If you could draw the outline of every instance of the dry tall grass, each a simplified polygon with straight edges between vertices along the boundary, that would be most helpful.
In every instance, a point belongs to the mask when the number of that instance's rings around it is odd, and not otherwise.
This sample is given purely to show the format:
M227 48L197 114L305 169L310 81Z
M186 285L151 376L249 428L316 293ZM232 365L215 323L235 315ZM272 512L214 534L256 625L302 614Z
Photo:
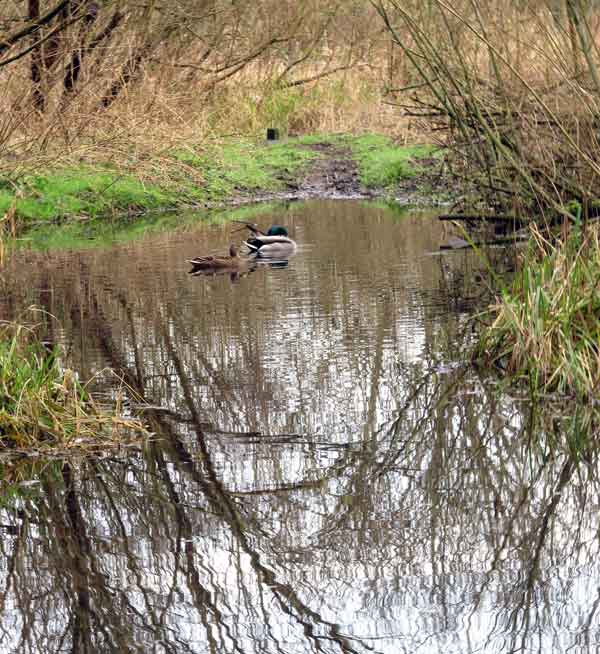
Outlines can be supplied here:
M371 130L398 133L412 126L412 119L399 121L393 108L381 103L381 88L399 74L405 61L390 49L390 41L370 4L361 0L335 0L302 2L263 0L253 3L234 3L218 0L135 3L129 1L97 3L80 0L7 49L0 48L0 175L13 178L32 168L86 160L101 161L160 175L162 155L180 147L197 147L222 135L259 134L269 125L291 133ZM65 3L56 0L31 0L27 3L13 3L0 25L0 42L11 43L19 32L35 24L32 8L42 20L48 11Z
M406 113L420 115L450 133L455 152L455 171L475 183L492 205L510 206L516 213L549 212L566 215L581 207L584 216L598 212L596 203L600 178L600 123L598 119L600 104L600 17L596 2L585 0L537 0L514 3L503 0L460 0L451 3L444 0L433 0L416 8L396 0L377 0L374 4L394 41L411 63L414 74L412 84L396 94L396 101Z

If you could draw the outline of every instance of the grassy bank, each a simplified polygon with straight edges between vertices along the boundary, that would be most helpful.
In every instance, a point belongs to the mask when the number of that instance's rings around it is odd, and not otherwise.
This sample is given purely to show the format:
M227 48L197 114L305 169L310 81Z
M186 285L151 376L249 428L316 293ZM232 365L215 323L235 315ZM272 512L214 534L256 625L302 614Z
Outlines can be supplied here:
M344 155L356 161L362 182L367 188L392 189L401 180L417 177L423 170L418 162L433 156L434 146L397 147L389 138L380 135L344 136L320 136L292 138L274 144L248 139L222 142L207 146L179 148L164 155L150 166L146 163L141 174L135 167L99 165L83 162L78 165L69 164L30 173L25 171L18 177L0 184L0 215L13 210L20 228L68 219L91 219L163 208L210 205L284 191L294 185L315 160L325 155L310 146L318 142L342 150Z
M154 161L152 166L146 165L141 173L123 161L119 167L83 162L76 166L71 164L29 173L25 171L20 177L0 185L0 212L5 212L14 205L17 217L26 226L28 222L53 221L73 217L93 218L113 214L222 201L236 194L261 190L276 191L285 187L285 181L317 154L285 144L267 146L245 140L212 146L174 150Z
M439 158L442 152L437 146L426 144L416 144L399 147L392 142L389 138L382 135L366 135L357 139L350 138L346 140L353 157L357 163L361 181L368 188L392 189L403 180L414 179L426 171L424 162L429 162L434 158Z
M325 143L338 149L356 163L361 182L366 188L392 192L396 185L405 180L415 178L424 173L431 160L440 158L442 151L437 145L416 143L409 145L400 145L386 135L366 133L359 136L347 135L308 135L297 139L298 143L308 146Z
M75 447L79 449L91 449L121 442L133 434L146 433L142 424L135 420L121 417L116 411L99 406L73 371L62 367L58 348L48 348L38 340L36 329L13 323L0 323L0 446L19 450L42 449L65 450Z

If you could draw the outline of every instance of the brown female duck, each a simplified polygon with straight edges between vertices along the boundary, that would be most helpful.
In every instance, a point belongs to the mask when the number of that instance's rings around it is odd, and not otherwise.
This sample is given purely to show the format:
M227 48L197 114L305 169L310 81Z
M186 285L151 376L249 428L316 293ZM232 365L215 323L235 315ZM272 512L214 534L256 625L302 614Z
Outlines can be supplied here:
M248 260L239 256L236 248L232 243L229 250L229 255L210 255L197 257L188 261L192 266L191 274L202 271L213 272L221 271L226 272L239 270L247 265Z

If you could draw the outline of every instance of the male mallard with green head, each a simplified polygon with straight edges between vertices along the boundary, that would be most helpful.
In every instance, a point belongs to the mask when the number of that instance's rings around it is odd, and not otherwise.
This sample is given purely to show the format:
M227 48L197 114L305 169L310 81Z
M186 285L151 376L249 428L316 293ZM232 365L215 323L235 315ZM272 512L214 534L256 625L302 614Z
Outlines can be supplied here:
M286 259L295 253L297 245L288 235L287 230L283 227L276 225L271 226L266 234L262 233L256 228L251 227L247 225L253 233L252 237L248 238L245 242L250 251L258 257L276 259Z

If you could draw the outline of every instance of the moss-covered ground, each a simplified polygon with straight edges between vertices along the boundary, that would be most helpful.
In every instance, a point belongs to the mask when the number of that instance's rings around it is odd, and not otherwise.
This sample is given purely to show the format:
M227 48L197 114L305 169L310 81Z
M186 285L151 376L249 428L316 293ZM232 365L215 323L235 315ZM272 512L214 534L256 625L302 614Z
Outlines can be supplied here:
M349 140L349 146L353 157L357 162L362 183L369 188L389 188L403 180L416 177L424 171L420 162L427 160L435 156L439 149L432 145L415 145L399 147L388 138L381 135L366 135L359 138Z

